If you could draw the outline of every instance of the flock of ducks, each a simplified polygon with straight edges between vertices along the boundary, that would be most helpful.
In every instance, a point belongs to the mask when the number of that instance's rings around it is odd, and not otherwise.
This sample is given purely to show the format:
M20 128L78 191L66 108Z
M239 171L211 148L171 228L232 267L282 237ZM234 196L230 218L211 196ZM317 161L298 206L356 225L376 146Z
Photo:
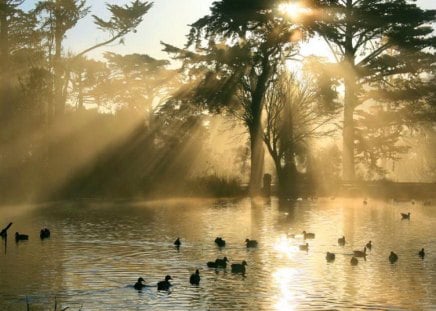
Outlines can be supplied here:
M371 250L372 246L372 241L369 241L362 250L354 250L350 263L353 266L358 265L358 258L364 258L366 261L367 249ZM229 261L227 257L218 258L214 261L210 261L206 263L208 268L226 268ZM231 273L239 273L245 275L247 263L244 259L241 263L231 263ZM169 281L173 279L170 275L166 275L164 280L157 282L157 289L160 291L168 291L172 285ZM199 285L201 279L199 270L198 269L190 276L189 281L191 285ZM137 290L141 290L145 287L156 287L145 284L145 281L141 276L133 286ZM28 240L30 235L15 232L15 242ZM40 239L42 240L50 237L50 231L47 227L40 230ZM259 243L255 240L251 240L247 238L245 244L247 248L256 248ZM0 235L2 239L7 239L8 229L12 226L12 222L0 231ZM214 241L217 246L221 248L226 246L226 241L221 237L217 237ZM395 252L391 251L388 260L392 264L398 261L398 256ZM310 232L303 231L302 234L304 240L315 238L315 234ZM329 263L335 260L335 254L327 251L326 255L326 259ZM306 242L305 244L299 245L299 249L303 251L309 251L309 244ZM345 236L338 238L338 245L343 246L346 244ZM173 243L178 250L182 244L179 236ZM402 220L406 219L410 221L410 212L406 213L401 213ZM423 260L425 256L425 251L423 247L418 253L418 254ZM363 202L365 206L367 203L366 198ZM289 235L294 238L294 234Z
M210 261L206 263L207 267L216 269L220 268L225 269L229 261L227 257L218 258L214 261ZM241 263L233 263L230 265L232 273L236 273L240 274L245 275L247 263L244 259ZM160 291L168 291L172 285L169 281L173 279L170 275L166 275L165 280L157 282L157 289ZM199 270L198 269L190 276L189 280L189 284L199 286L201 278ZM141 277L139 277L136 283L132 286L137 290L141 290L146 287L156 287L156 285L150 285L144 284L145 280ZM247 238L245 241L246 248L255 248L258 246L258 242L255 240L251 240ZM226 245L226 241L221 237L217 237L214 242L217 246L221 248ZM178 250L182 244L179 237L174 241L174 245Z
M372 246L372 242L371 240L364 246L363 250L353 250L353 256L350 261L350 265L358 265L358 258L363 258L366 260L367 253L367 249L371 250ZM391 251L388 258L389 262L393 264L398 261L398 256L395 252ZM304 230L302 233L304 240L309 239L314 239L316 234L312 233L308 233ZM326 256L326 261L331 262L335 260L335 254L327 251ZM306 244L299 245L299 249L303 251L309 251L309 243L304 243ZM343 237L338 238L338 245L343 246L346 244L345 236L341 236ZM402 220L406 219L410 220L410 212L406 213L401 213ZM423 247L418 253L419 257L423 260L425 256L425 251ZM290 234L291 237L295 238L295 234ZM362 203L367 204L366 199Z
M16 232L15 235L15 240L16 242L29 240L29 235ZM10 222L7 226L0 231L0 235L2 239L7 239L8 234L8 230L12 225L14 223ZM43 240L50 237L50 231L48 228L44 228L40 230L40 239Z

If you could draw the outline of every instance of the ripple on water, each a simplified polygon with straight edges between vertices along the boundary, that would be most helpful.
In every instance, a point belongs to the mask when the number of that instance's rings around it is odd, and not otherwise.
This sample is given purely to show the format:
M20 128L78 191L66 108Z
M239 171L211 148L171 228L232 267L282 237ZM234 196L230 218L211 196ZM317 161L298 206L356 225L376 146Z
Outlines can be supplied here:
M27 299L35 309L45 309L54 305L55 297L58 304L72 309L95 310L319 310L343 309L382 310L430 310L436 307L436 241L434 237L435 209L420 205L390 204L378 200L362 207L361 200L339 199L333 200L321 199L316 202L277 202L251 204L250 200L195 201L191 200L148 203L91 205L82 204L76 208L73 204L57 206L55 210L41 206L14 216L13 221L19 231L24 227L31 236L30 241L17 245L9 240L6 251L0 255L0 310L23 310ZM231 263L246 260L248 264L246 276L231 273L229 269L208 269L205 263L227 255ZM374 245L364 261L361 257L357 266L350 266L352 251L363 247L371 239ZM155 285L169 273L173 278L171 292L158 292ZM43 225L51 228L52 238L41 242L35 235ZM200 270L201 282L199 287L189 285L189 277L196 269ZM140 275L149 286L138 292L133 289L133 284ZM259 240L259 248L247 250L244 243L246 238ZM218 248L213 241L216 236L222 236L227 242L226 247ZM399 261L392 265L387 258L392 249L399 255ZM300 233L304 230L315 233L317 238L305 241ZM402 221L399 213L407 210L412 213L411 221ZM328 263L324 257L327 251L336 253L336 261ZM344 247L337 245L337 239L344 234L347 241ZM174 247L173 242L178 235L183 242L179 250ZM427 255L423 260L416 254L424 246ZM299 244L309 243L309 251L299 251Z

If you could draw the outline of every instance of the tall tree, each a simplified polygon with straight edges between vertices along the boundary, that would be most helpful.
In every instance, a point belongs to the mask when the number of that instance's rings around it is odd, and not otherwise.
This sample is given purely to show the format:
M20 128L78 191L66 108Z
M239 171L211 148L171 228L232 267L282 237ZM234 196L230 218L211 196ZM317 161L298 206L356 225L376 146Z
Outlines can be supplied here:
M390 77L403 77L407 74L418 75L425 70L432 52L428 48L434 47L435 41L431 24L435 19L435 10L422 10L411 1L401 0L312 0L315 21L310 28L324 39L329 45L339 65L345 89L344 100L343 135L343 180L351 180L355 179L355 122L354 118L356 107L364 103L361 96L366 90L365 86L386 85Z
M194 87L194 91L190 93L192 101L203 103L211 110L218 111L225 110L239 116L246 125L250 137L251 159L250 191L253 196L260 192L263 169L263 157L264 153L263 140L262 115L266 90L274 77L278 65L295 53L296 42L300 37L300 31L281 15L273 1L223 0L212 3L211 13L195 22L192 26L187 47L195 47L197 54L188 49L183 51L170 46L166 44L166 51L176 54L179 59L186 60L183 69L190 68L189 75L199 77Z
M8 68L9 64L10 42L10 37L11 21L16 13L17 14L18 10L18 6L22 4L25 0L0 0L0 72L6 72Z
M297 195L296 187L297 179L297 160L306 158L309 153L310 143L314 138L325 137L337 130L333 120L336 118L335 109L326 106L315 83L311 82L307 77L298 79L296 75L285 71L280 73L276 81L270 85L266 95L265 108L265 123L264 140L268 150L274 162L278 179L279 194L293 197Z
M54 75L54 104L52 113L61 115L64 111L66 102L68 86L70 79L70 71L62 60L62 46L66 32L75 26L79 20L88 14L89 10L85 0L58 0L48 1L40 1L35 8L36 13L46 13L43 16L42 25L47 29L49 53ZM130 32L135 31L136 27L142 22L143 17L151 7L152 3L136 0L124 6L107 4L107 8L111 14L110 18L106 20L94 15L94 22L99 29L109 34L109 38L86 49L78 53L73 57L81 57L93 50L119 40L123 43L123 37Z

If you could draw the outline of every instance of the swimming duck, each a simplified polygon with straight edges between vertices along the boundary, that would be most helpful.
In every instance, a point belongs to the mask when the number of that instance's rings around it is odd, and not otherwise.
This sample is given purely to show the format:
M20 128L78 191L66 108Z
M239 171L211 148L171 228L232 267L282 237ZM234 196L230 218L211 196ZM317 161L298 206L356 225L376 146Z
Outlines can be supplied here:
M42 239L49 238L50 236L50 230L46 228L42 229L41 228L40 234L40 238Z
M144 280L142 277L139 277L137 281L134 285L134 287L136 290L140 290L147 285L143 284Z
M222 259L217 258L214 262L212 261L207 262L207 266L210 268L226 268L226 266L228 261L227 257L225 257Z
M402 213L401 212L402 219L410 219L410 212L406 213L408 214Z
M231 272L234 273L240 273L245 274L246 269L245 268L246 264L247 266L247 262L245 260L241 262L243 263L235 263L231 265Z
M245 241L247 249L248 248L254 248L258 246L258 242L255 240L249 240L248 237Z
M315 234L313 233L308 233L305 231L303 231L304 240L305 239L313 239L315 238Z
M21 233L17 232L15 234L15 239L18 243L18 241L27 240L29 239L29 236L24 234L19 234Z
M371 240L366 244L366 248L370 250L371 250L372 246L372 241Z
M363 251L357 250L355 250L353 251L354 257L366 257L366 248L367 250L366 246L365 246Z
M215 243L220 247L224 247L226 243L225 240L224 241L221 237L217 237L215 240Z
M226 268L227 262L229 261L227 257L223 257L223 259L216 258L215 263L217 266L217 267Z
M344 235L343 237L338 239L338 244L342 246L344 246L346 242L345 239Z
M307 242L305 245L299 245L299 249L303 251L308 251L309 245Z
M11 221L7 226L0 231L0 236L3 238L7 238L7 230L11 227L13 223Z
M190 277L190 284L193 285L199 285L200 281L200 276L198 268Z
M395 263L398 259L398 255L392 251L391 252L389 256L389 260L391 264Z
M425 252L423 247L418 253L419 256L423 259L425 255Z
M159 281L157 284L157 289L160 290L170 290L168 289L173 285L168 281L173 279L172 278L170 275L167 275L163 281Z
M335 254L333 253L327 252L326 255L326 259L329 263L330 262L335 260Z
M352 257L350 261L351 265L355 266L356 265L358 264L358 259L356 257Z
M179 237L174 241L174 245L177 247L180 247L181 246L181 242Z

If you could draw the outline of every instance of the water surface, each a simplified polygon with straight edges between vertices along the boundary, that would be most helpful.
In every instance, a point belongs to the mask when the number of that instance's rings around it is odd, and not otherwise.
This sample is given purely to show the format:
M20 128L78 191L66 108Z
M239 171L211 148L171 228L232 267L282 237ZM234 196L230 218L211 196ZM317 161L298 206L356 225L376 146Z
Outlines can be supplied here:
M361 200L343 199L320 199L316 201L279 202L276 198L270 201L224 200L181 200L123 203L82 202L49 204L34 206L4 206L0 208L0 228L13 221L7 241L2 240L0 256L0 310L25 310L27 300L33 310L54 310L54 305L75 310L344 310L436 310L436 207L409 202L397 203L370 200L366 206ZM231 273L229 268L216 270L207 268L205 263L227 255L231 263L246 260L248 264L245 276ZM151 287L168 274L173 277L171 292L158 292L155 286L136 292L132 285L141 275ZM374 245L365 260L360 259L357 266L350 266L351 251L362 248L370 239ZM315 240L308 240L309 252L300 251L298 245L305 243L300 233L304 230L317 234ZM189 285L189 277L196 269L200 270L201 282L199 287ZM15 230L30 235L29 240L17 244L13 238ZM244 244L245 238L258 239L259 248L247 250ZM51 239L40 241L39 230L47 226L52 232ZM221 250L213 242L216 236L222 236L228 243ZM396 264L389 264L388 255L392 249L400 256ZM325 261L326 251L336 252L336 260L330 264ZM337 245L337 239L344 234L348 243L343 247ZM178 251L172 244L176 237L181 237L182 245ZM400 213L411 211L411 220L401 220ZM427 252L423 261L417 254L423 246Z

